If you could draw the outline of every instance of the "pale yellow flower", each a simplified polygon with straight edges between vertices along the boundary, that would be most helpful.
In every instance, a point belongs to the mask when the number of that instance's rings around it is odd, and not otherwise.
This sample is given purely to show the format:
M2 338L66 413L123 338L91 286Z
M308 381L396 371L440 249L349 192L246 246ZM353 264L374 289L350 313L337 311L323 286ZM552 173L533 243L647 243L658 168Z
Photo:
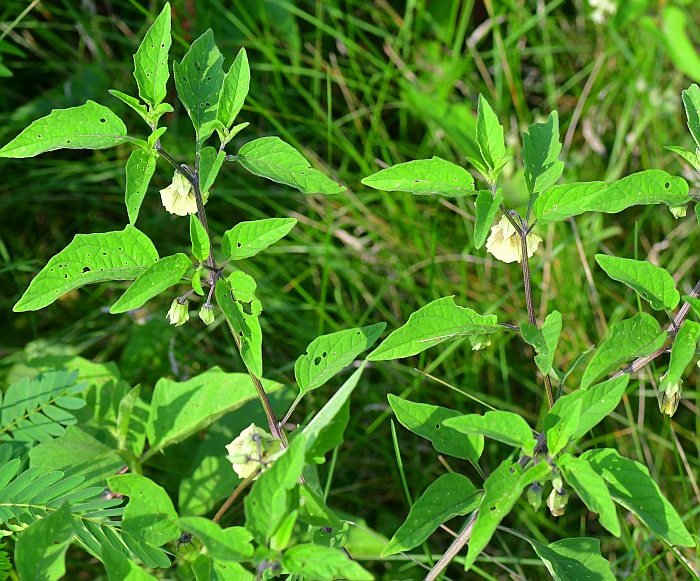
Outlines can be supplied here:
M521 262L521 249L520 236L504 214L499 223L492 227L489 237L486 244L487 251L491 253L494 257L506 263ZM527 236L527 244L528 258L533 256L543 239L531 233Z
M671 383L666 381L666 373L661 378L660 385L659 402L659 406L661 413L671 416L675 414L681 399L682 387L682 380L678 379L678 383Z
M225 447L229 453L227 457L239 478L244 479L255 473L258 468L262 468L262 472L267 468L273 455L280 451L280 441L253 423Z
M186 177L176 171L172 182L167 188L160 190L161 198L163 205L168 212L179 216L183 216L197 213L197 206L193 187ZM202 195L203 203L206 203L208 196L208 191Z
M174 299L166 316L171 325L180 326L189 320L189 314L188 301L186 300L181 304L179 299Z

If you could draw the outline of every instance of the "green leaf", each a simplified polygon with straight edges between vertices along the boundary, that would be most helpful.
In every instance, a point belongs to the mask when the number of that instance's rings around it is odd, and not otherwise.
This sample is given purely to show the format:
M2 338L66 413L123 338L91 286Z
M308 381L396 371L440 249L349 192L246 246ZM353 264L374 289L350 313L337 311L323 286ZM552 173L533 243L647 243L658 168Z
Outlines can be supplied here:
M471 337L490 334L498 330L495 315L481 316L471 309L457 306L452 295L434 301L411 314L407 323L390 334L366 359L373 361L396 359L410 356L421 352L437 344L464 337Z
M484 441L483 436L469 436L465 437L457 430L445 425L445 420L460 416L460 412L437 406L412 402L398 397L392 394L388 394L388 400L399 422L405 427L414 433L431 441L435 450L441 453L475 462L479 459L484 447Z
M222 68L223 58L214 41L213 33L210 29L192 43L191 47L180 63L173 62L173 69L178 95L192 121L195 129L197 142L202 143L213 133L217 123L217 107L221 90L225 75Z
M557 460L557 464L565 480L572 488L591 512L598 513L601 525L616 537L620 537L621 531L614 504L607 486L603 478L593 470L589 463L582 459L566 454Z
M582 411L582 403L580 398L575 398L570 401L568 406L562 406L557 410L560 414L554 413L548 413L544 425L544 429L546 436L548 453L550 457L554 457L572 440L573 434L577 432Z
M230 562L222 563L216 562L206 555L201 553L197 558L192 565L192 572L194 573L196 581L255 581L256 577L237 563Z
M247 55L245 48L241 48L224 79L223 86L217 112L217 118L225 130L228 130L233 124L243 105L249 89L250 81L250 70Z
M495 196L488 190L480 190L475 202L476 212L476 220L474 230L474 239L475 248L478 249L482 247L488 236L492 224L503 198L501 189L497 189Z
M314 492L307 484L300 484L300 491L299 520L310 525L318 527L326 527L336 530L342 528L342 523L338 518L328 507L323 497Z
M296 188L304 193L335 194L344 191L345 187L338 184L319 171L311 167L308 161L293 147L283 141L277 136L259 138L247 143L239 149L238 156L233 158L250 172L261 177Z
M568 415L566 410L577 401L581 401L581 409L576 429L569 436L570 442L578 439L590 430L617 407L624 394L629 381L630 375L626 374L617 378L606 381L586 389L580 389L570 394L560 397L545 418L544 425L553 426L560 419ZM551 416L558 419L553 420L547 419Z
M255 283L252 277L240 271L233 273L226 281L220 280L216 283L215 294L217 303L224 314L231 330L238 338L240 345L240 353L246 367L256 377L261 378L263 373L262 350L262 333L259 320L259 316L262 311L262 307L259 300L254 297ZM242 292L244 288L246 292Z
M677 146L664 146L664 149L668 150L678 155L690 164L696 171L700 171L700 160L697 153L690 152L681 147Z
M395 533L389 543L382 552L381 556L386 557L403 551L407 551L421 544L442 524L455 516L467 514L477 508L481 499L476 488L467 477L454 473L447 473L442 475L427 488L422 495L413 505L406 520Z
M666 5L661 12L662 24L661 29L664 47L675 67L681 72L696 81L700 81L700 57L686 31L687 19L686 10L673 5Z
M15 565L21 580L39 580L54 581L62 578L65 574L65 555L73 535L71 523L71 514L69 506L66 502L61 508L50 515L35 522L25 530L18 535L15 550Z
M530 195L540 194L555 184L561 176L564 165L558 158L562 147L559 139L559 123L557 111L551 111L546 123L536 123L529 126L529 132L523 133L523 159L525 167L525 179Z
M130 224L134 225L137 219L141 205L145 196L147 189L155 170L158 153L154 150L147 151L143 149L139 148L132 152L126 164L126 189L125 202Z
M118 417L116 423L116 433L118 448L131 453L136 457L140 456L143 451L145 440L146 423L150 409L148 405L139 398L140 390L140 385L137 385L122 397L119 403Z
M582 537L565 539L545 545L531 539L527 539L533 547L536 553L542 560L555 581L576 581L584 579L588 581L614 581L615 578L612 573L610 563L600 555L600 540L591 538Z
M386 327L384 322L361 328L349 329L321 336L313 340L306 349L306 353L297 359L294 370L296 379L300 390L300 396L321 386L338 373L353 362L360 353L372 347Z
M700 299L687 295L683 295L683 300L688 303L697 316L700 317Z
M695 352L700 333L700 324L687 320L678 331L672 345L668 370L661 380L659 387L659 398L661 411L673 416L680 400L682 382L681 378L685 369L695 356Z
M198 217L193 213L190 217L190 237L192 245L192 254L200 261L206 261L209 255L210 249L210 242L206 232Z
M465 570L469 569L481 552L487 545L501 521L510 512L526 486L536 481L543 481L550 470L546 462L539 463L524 470L517 464L506 460L495 470L491 473L484 483L485 494L481 503L478 515L474 524L465 562Z
M225 159L226 155L224 151L218 151L213 147L204 147L200 153L200 171L199 175L200 185L200 190L203 195L207 193L214 183Z
M123 122L108 108L92 101L88 100L86 104L76 107L53 111L47 116L33 122L14 139L0 149L0 157L17 158L27 158L58 149L102 149L112 147L132 139L127 136L127 129Z
M92 234L77 234L68 246L49 260L48 264L41 270L31 282L29 287L13 308L15 312L38 310L52 303L62 295L87 284L112 280L129 280L137 278L143 270L159 259L157 252L149 238L131 225L127 225L124 231Z
M487 101L480 93L478 103L476 129L476 138L483 158L490 170L494 170L505 156L506 152L504 138L504 130L497 117Z
M217 366L185 382L176 382L163 377L156 383L151 402L151 411L147 427L147 435L150 446L147 454L152 455L167 446L176 443L205 428L224 414L239 408L248 401L257 397L257 393L248 375L244 373L224 373ZM275 392L282 384L263 379L263 385L267 393Z
M621 456L613 449L590 450L581 455L580 459L589 463L594 471L603 477L607 484L613 500L631 512L649 528L654 534L672 545L695 547L695 541L685 527L682 520L671 503L663 496L657 484L651 477L647 468L636 462Z
M588 211L611 213L617 213L631 206L636 205L665 203L670 206L682 204L689 201L688 195L689 187L685 180L660 170L648 170L634 174L613 182L583 182L554 186L539 196L533 206L534 212L540 224L564 220Z
M259 544L267 544L292 508L288 492L296 487L304 465L306 438L302 433L294 438L285 452L277 458L269 469L262 473L245 499L244 504L247 528L253 533Z
M115 97L127 105L131 108L144 119L144 121L148 122L148 112L147 107L136 98L114 89L109 89L108 91L111 95Z
M535 348L538 354L535 357L535 363L543 375L548 375L552 367L554 355L557 347L562 327L562 314L555 310L546 317L541 329L529 323L524 323L521 327L521 333L524 340Z
M366 362L363 362L359 368L353 373L306 426L302 432L306 438L307 452L314 457L322 457L330 448L323 449L318 446L317 442L328 427L332 428L338 424L338 415L343 408L350 395L356 386L365 368Z
M194 535L207 549L207 553L215 559L225 561L238 561L245 560L253 556L254 549L251 543L253 535L242 526L234 526L223 529L216 523L202 517L181 517L177 522L182 529Z
M656 310L672 310L678 305L680 298L679 292L675 288L675 284L673 278L666 270L647 261L639 261L600 254L596 254L595 258L599 265L612 279L622 282L634 290Z
M634 317L612 325L609 338L603 342L594 354L585 371L581 380L581 387L587 388L608 373L614 370L622 364L635 358L648 355L660 348L665 342L666 334L660 330L657 322L652 316L645 313L638 313Z
M700 148L700 87L694 83L686 89L682 91L682 99L686 113L687 119L687 125L694 140L697 148Z
M179 537L180 531L176 522L178 517L168 493L160 486L144 476L137 474L122 474L108 478L108 485L111 491L128 496L129 502L123 511L122 530L151 545L160 546Z
M313 544L298 544L284 552L282 559L282 566L290 572L302 575L308 579L350 579L358 581L370 581L374 579L373 575L356 562L352 560L342 552L336 549Z
M469 435L479 435L500 441L511 446L522 446L528 451L532 451L537 443L532 430L526 421L519 415L511 412L501 411L488 411L484 415L472 414L455 416L444 420L444 425L461 433Z
M101 554L108 576L108 581L147 581L156 580L157 578L149 574L128 557L124 553L107 542L101 543Z
M192 264L188 256L182 253L161 258L146 268L110 309L110 314L117 314L141 307L145 302L164 291L181 280L183 275Z
M138 87L140 97L153 108L160 104L167 95L167 82L169 77L168 60L168 55L171 44L171 12L169 3L166 3L163 9L146 33L142 42L134 56L134 74Z
M292 218L272 218L260 220L240 222L233 228L224 233L222 241L222 252L227 259L238 260L253 256L275 243L288 234L296 226L297 220Z
M408 192L419 195L431 195L436 194L455 197L460 196L473 195L477 193L474 187L474 179L468 171L460 166L434 156L430 159L409 161L384 169L361 180L364 185L383 191L397 191Z

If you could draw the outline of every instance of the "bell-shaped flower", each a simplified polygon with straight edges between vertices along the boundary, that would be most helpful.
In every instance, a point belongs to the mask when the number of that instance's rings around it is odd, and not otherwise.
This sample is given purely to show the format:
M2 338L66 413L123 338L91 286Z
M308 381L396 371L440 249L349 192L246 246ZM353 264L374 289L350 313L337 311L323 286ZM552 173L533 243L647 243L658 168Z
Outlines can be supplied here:
M666 380L667 373L661 377L660 388L660 392L658 398L660 411L670 417L674 415L680 402L682 390L682 381L680 378L677 383L672 383Z
M226 447L228 454L227 458L232 464L233 469L240 478L244 479L252 475L260 468L264 471L268 466L273 455L280 451L280 441L264 430L253 423L230 443Z
M207 326L213 323L215 319L215 315L213 307L210 303L205 303L201 308L199 312L199 317Z
M486 246L487 251L499 260L506 263L521 262L522 258L521 251L521 240L519 234L510 222L506 216L502 216L500 222L492 227ZM531 233L527 237L527 246L528 258L533 256L542 240L543 239Z
M186 299L182 304L179 299L175 299L171 305L166 317L172 325L179 326L183 324L189 320L189 303Z
M168 212L180 216L184 216L190 214L194 214L198 211L193 186L184 175L176 171L172 183L164 189L160 190L161 198L163 205Z

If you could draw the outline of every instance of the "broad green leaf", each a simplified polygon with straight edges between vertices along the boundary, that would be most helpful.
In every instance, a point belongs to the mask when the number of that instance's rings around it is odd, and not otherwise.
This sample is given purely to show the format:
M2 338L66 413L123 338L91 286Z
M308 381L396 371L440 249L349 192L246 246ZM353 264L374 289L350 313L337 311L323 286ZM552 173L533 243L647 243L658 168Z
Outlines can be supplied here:
M372 581L375 577L358 563L339 550L314 544L298 544L284 552L282 559L282 566L291 573L295 573L303 576L308 579L350 579L358 581Z
M197 215L191 213L190 218L190 237L192 245L192 253L198 260L203 262L207 260L210 250L210 242L206 232Z
M212 147L204 147L200 153L200 168L199 172L200 190L203 195L207 193L214 183L225 159L226 155L224 151L219 151Z
M548 375L552 367L553 360L561 332L562 326L562 314L555 310L546 317L541 329L529 323L524 323L521 327L521 333L524 340L536 349L535 363L543 375Z
M665 342L666 334L660 330L657 322L652 316L645 313L639 313L631 318L612 325L609 338L603 342L594 354L585 371L581 380L581 387L587 388L608 373L614 370L621 365L637 357L649 355L661 347Z
M477 112L476 135L477 142L483 158L490 170L494 170L505 156L506 152L504 138L504 130L497 117L487 101L480 93L479 98Z
M538 197L533 207L535 216L540 224L564 220L588 211L611 213L617 213L631 206L636 205L665 203L670 206L689 202L688 194L689 186L685 180L660 170L648 170L634 174L613 182L590 182L574 183L554 186Z
M140 115L144 121L148 122L148 110L146 106L140 100L136 98L114 89L107 90L111 95L115 97L127 105Z
M301 396L325 384L331 378L353 362L360 353L372 347L386 327L384 322L361 328L349 329L321 336L313 340L306 349L306 353L297 359L294 370Z
M586 461L567 454L557 459L557 464L565 480L573 489L590 511L598 514L601 525L616 537L620 537L620 527L613 501L604 479L592 469Z
M622 282L634 290L656 310L672 310L677 306L680 299L679 293L675 288L675 284L673 278L666 270L647 261L640 261L601 254L597 254L595 258L598 263L608 275L615 280Z
M700 324L687 320L678 331L672 346L668 371L662 376L659 388L659 399L661 411L670 415L674 414L680 401L681 394L682 376L685 369L695 355L698 340L700 336Z
M54 110L47 116L33 122L14 139L0 149L0 157L17 158L27 158L58 149L102 149L112 147L132 139L127 136L127 129L123 122L108 108L92 101L88 100L86 104L68 109Z
M205 293L202 287L201 278L204 270L200 264L195 270L192 276L191 283L194 291L200 296L204 296Z
M580 389L570 394L560 397L545 417L544 424L551 427L560 419L568 415L567 409L577 401L581 401L581 405L577 428L570 435L570 442L578 439L590 430L617 407L624 394L629 381L629 373L616 378L606 381L585 389ZM557 419L549 420L550 416Z
M547 447L549 456L554 457L571 441L573 434L577 432L582 411L582 403L580 397L570 401L569 405L560 407L558 411L561 415L548 413L544 425L544 429L547 440Z
M320 527L328 527L332 529L337 530L341 528L342 524L338 517L329 509L323 497L312 490L306 483L300 485L300 491L299 520L310 525Z
M261 378L263 373L262 350L262 333L259 320L259 316L262 311L262 307L259 300L254 297L255 283L251 277L237 270L226 281L220 280L216 283L215 294L217 303L224 314L231 329L231 332L236 334L240 347L240 353L246 367L256 377ZM242 285L250 284L252 280L252 291L248 293L240 292Z
M463 415L447 418L443 422L445 426L463 434L472 435L479 435L500 441L511 446L521 446L525 448L526 453L531 453L536 443L532 430L526 421L519 415L511 412L501 411L489 411L482 415L475 414Z
M413 505L405 521L396 532L389 543L382 552L381 556L386 557L403 551L407 551L421 544L442 524L455 516L467 514L477 508L481 500L479 492L467 477L454 473L447 473L442 475L427 488L422 495Z
M306 440L304 434L299 434L292 441L284 453L276 459L270 468L261 474L244 500L246 526L254 535L258 543L266 545L277 530L288 513L292 508L289 492L296 487L303 470L306 444Z
M119 450L125 450L137 457L142 454L145 443L145 436L146 424L150 408L143 400L139 398L140 390L140 385L138 385L125 394L119 402L119 409L116 424L116 436Z
M160 546L179 537L180 531L176 522L178 517L168 493L160 486L144 476L137 474L122 474L108 478L108 485L111 491L125 495L129 497L129 501L124 510L121 527L123 531L153 546Z
M492 224L503 198L501 189L497 189L495 196L488 190L480 190L475 202L476 212L476 220L474 230L474 242L476 250L481 248L487 239Z
M317 457L324 455L329 449L320 449L316 444L325 429L334 425L341 410L359 381L367 362L363 362L361 365L336 392L319 412L313 418L302 431L306 439L307 451L314 456Z
M222 241L222 254L230 260L239 260L253 256L275 243L288 234L296 226L297 220L292 218L271 218L261 220L240 222L233 228L224 233Z
M700 56L688 35L686 10L674 5L665 5L661 12L662 25L661 29L664 47L675 67L681 72L696 81L700 81Z
M577 581L581 580L594 581L615 581L610 564L600 553L600 540L591 538L580 537L559 540L548 545L542 544L532 539L527 539L537 554L542 560L555 581Z
M217 366L185 382L177 382L163 377L156 383L151 402L151 411L147 428L147 435L150 447L147 453L151 455L169 445L176 443L205 428L224 414L239 408L248 401L258 396L249 376L244 373L224 373ZM282 387L279 383L263 379L263 386L268 394Z
M408 192L419 195L431 195L436 194L454 197L472 195L478 193L474 188L474 179L467 170L455 164L434 156L430 159L409 161L382 170L361 180L364 185L383 191L397 191Z
M250 81L250 70L247 55L245 48L241 48L224 79L222 90L217 113L217 117L224 129L228 130L233 124L243 105L249 89Z
M552 111L545 123L536 123L529 126L529 132L523 133L523 158L525 169L524 173L526 184L531 195L540 194L555 184L561 176L565 164L557 159L561 151L561 145L559 135L559 123L557 111Z
M18 535L15 548L15 565L21 580L30 580L55 581L62 578L65 574L65 555L73 535L70 507L68 503L64 503L61 508L48 516L37 520Z
M134 56L135 69L134 74L138 87L140 97L153 108L160 104L167 95L167 82L169 77L168 60L168 55L171 44L171 12L169 3L166 3L163 9L146 33L142 42Z
M201 36L193 42L189 50L180 63L173 62L173 69L178 95L192 121L195 129L197 142L202 143L213 133L217 123L217 106L225 74L222 67L223 57L215 44L213 32L209 29Z
M101 554L108 577L108 581L156 581L157 578L149 574L136 563L120 550L116 548L107 541L101 542Z
M445 425L445 420L460 416L460 412L437 406L412 402L389 393L388 400L399 422L405 427L414 433L431 441L435 450L441 453L475 462L479 459L484 447L484 441L483 436L465 436L455 429Z
M274 551L283 551L290 543L291 538L299 513L299 508L294 508L286 514L281 523L274 534L271 536L269 544L270 549Z
M437 344L460 338L487 335L499 330L495 315L481 316L471 309L455 305L453 296L448 296L434 301L411 314L407 323L390 334L366 359L373 361L396 359L417 354Z
M636 462L621 456L613 449L588 450L579 458L589 463L594 471L603 477L607 484L613 500L634 514L640 520L656 535L672 545L694 547L695 543L693 537L689 534L675 508L663 495L655 481L650 476L647 468Z
M149 151L139 148L132 152L126 164L126 187L125 202L130 224L134 225L137 219L141 205L145 196L149 184L156 168L156 162L158 155L154 149Z
M209 556L201 553L192 564L192 572L194 573L196 581L255 581L256 577L254 574L243 568L240 564L232 562L220 563L215 561Z
M188 256L182 253L161 258L146 268L110 309L110 314L117 314L141 307L145 302L179 282L186 271L192 264Z
M249 531L239 525L223 529L216 523L202 517L182 517L176 522L182 529L194 535L207 549L207 553L217 560L230 561L240 561L252 557L254 548L250 542L253 537Z
M77 234L68 246L49 260L47 264L31 282L29 287L18 302L12 309L16 312L38 310L50 304L64 294L87 284L112 280L134 280L148 267L158 260L158 253L149 238L131 225L127 225L123 231L91 234Z
M304 193L335 194L344 191L345 187L341 186L319 171L311 167L309 163L295 148L283 141L277 136L259 138L247 143L238 151L238 156L232 158L253 174L296 188Z
M697 149L695 153L688 151L681 147L677 146L664 146L664 149L668 150L678 155L690 164L696 171L700 171L700 158L698 158Z
M485 493L481 503L478 515L474 524L465 562L465 570L469 569L483 549L487 546L497 527L505 516L509 514L525 487L536 481L540 482L544 480L550 469L546 462L539 463L524 470L516 463L506 460L491 473L484 483Z
M687 125L694 140L697 148L700 148L700 87L694 83L686 89L682 91L682 99L686 113L687 119Z

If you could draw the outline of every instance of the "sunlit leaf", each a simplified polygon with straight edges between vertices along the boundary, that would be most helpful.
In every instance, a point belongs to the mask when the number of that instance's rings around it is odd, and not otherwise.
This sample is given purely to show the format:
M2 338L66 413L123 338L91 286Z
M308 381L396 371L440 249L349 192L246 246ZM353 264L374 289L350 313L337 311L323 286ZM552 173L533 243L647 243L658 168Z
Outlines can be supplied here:
M499 188L494 196L489 190L480 190L475 202L476 214L476 220L474 230L474 244L477 249L482 247L487 238L494 219L503 200L502 192Z
M200 185L200 191L203 195L207 193L214 183L225 159L226 155L224 151L219 151L212 147L203 147L200 153L200 171L199 175Z
M600 554L600 540L592 538L580 537L559 540L548 545L542 544L532 539L527 539L542 560L555 581L576 581L584 579L591 581L614 581L610 563Z
M101 554L108 576L108 581L155 581L158 579L151 575L143 569L135 562L128 557L124 553L107 542L103 542L101 546Z
M134 56L135 69L134 74L138 87L140 97L153 108L160 104L167 95L167 82L169 77L168 60L168 55L171 44L171 12L169 3L166 3L163 9L146 33L142 42Z
M71 243L63 250L50 259L48 263L31 282L29 287L12 310L20 312L40 309L50 304L64 294L87 284L112 280L128 280L135 279L152 264L158 260L157 251L149 238L131 225L127 225L123 231L91 234L77 234Z
M254 536L241 526L234 526L223 529L216 523L202 517L182 517L176 522L182 529L194 535L207 549L207 553L217 560L230 561L240 561L253 556L253 547L250 542Z
M551 370L554 356L558 343L562 327L562 314L555 310L550 313L546 318L541 329L529 323L523 323L520 329L524 340L529 344L536 348L537 354L534 359L537 366L543 375L548 375Z
M128 160L126 166L126 188L125 201L130 224L135 224L139 213L140 208L155 170L158 153L154 150L147 151L139 147L133 151Z
M688 127L695 142L697 148L700 148L700 87L694 83L686 89L682 91L682 99L686 113Z
M222 241L222 252L224 256L232 260L239 260L253 256L275 243L288 234L296 226L297 220L292 218L270 218L261 220L240 222L224 233Z
M233 124L243 105L249 89L250 81L250 69L245 48L241 48L225 77L223 85L217 113L217 117L224 129L229 129Z
M504 130L497 117L487 101L480 93L479 98L477 112L476 137L483 159L492 171L505 156L506 152L504 138Z
M462 167L437 157L429 159L411 161L392 166L362 179L361 183L370 187L384 191L401 191L421 195L429 195L436 194L448 196L457 196L474 195L478 193L474 188L474 180L470 173Z
M697 51L687 32L687 12L683 8L673 5L665 5L661 11L661 29L664 46L675 68L695 81L700 81L700 56Z
M594 257L598 263L608 275L615 280L622 282L634 290L656 310L670 310L676 307L680 299L679 293L675 288L673 277L664 269L649 262L598 254Z
M209 255L210 249L210 243L209 238L197 215L192 214L190 217L190 236L192 247L192 254L200 261L206 261Z
M525 181L531 195L540 194L555 184L561 176L564 165L558 158L562 146L559 139L559 123L557 111L552 111L545 123L535 123L529 126L528 131L523 134L523 159L525 167Z
M282 559L282 566L288 571L313 579L351 579L359 581L372 581L375 577L358 563L339 550L314 544L298 544L284 552Z
M530 453L534 448L536 441L532 430L526 421L519 415L511 412L501 411L488 411L484 415L472 414L455 416L444 420L444 425L461 433L469 435L478 435L497 440L512 446L523 446Z
M580 424L580 418L582 411L582 405L581 398L572 398L569 402L569 406L560 406L555 413L548 413L545 419L544 426L544 430L546 435L548 452L550 456L555 456L573 439L573 435L577 432Z

